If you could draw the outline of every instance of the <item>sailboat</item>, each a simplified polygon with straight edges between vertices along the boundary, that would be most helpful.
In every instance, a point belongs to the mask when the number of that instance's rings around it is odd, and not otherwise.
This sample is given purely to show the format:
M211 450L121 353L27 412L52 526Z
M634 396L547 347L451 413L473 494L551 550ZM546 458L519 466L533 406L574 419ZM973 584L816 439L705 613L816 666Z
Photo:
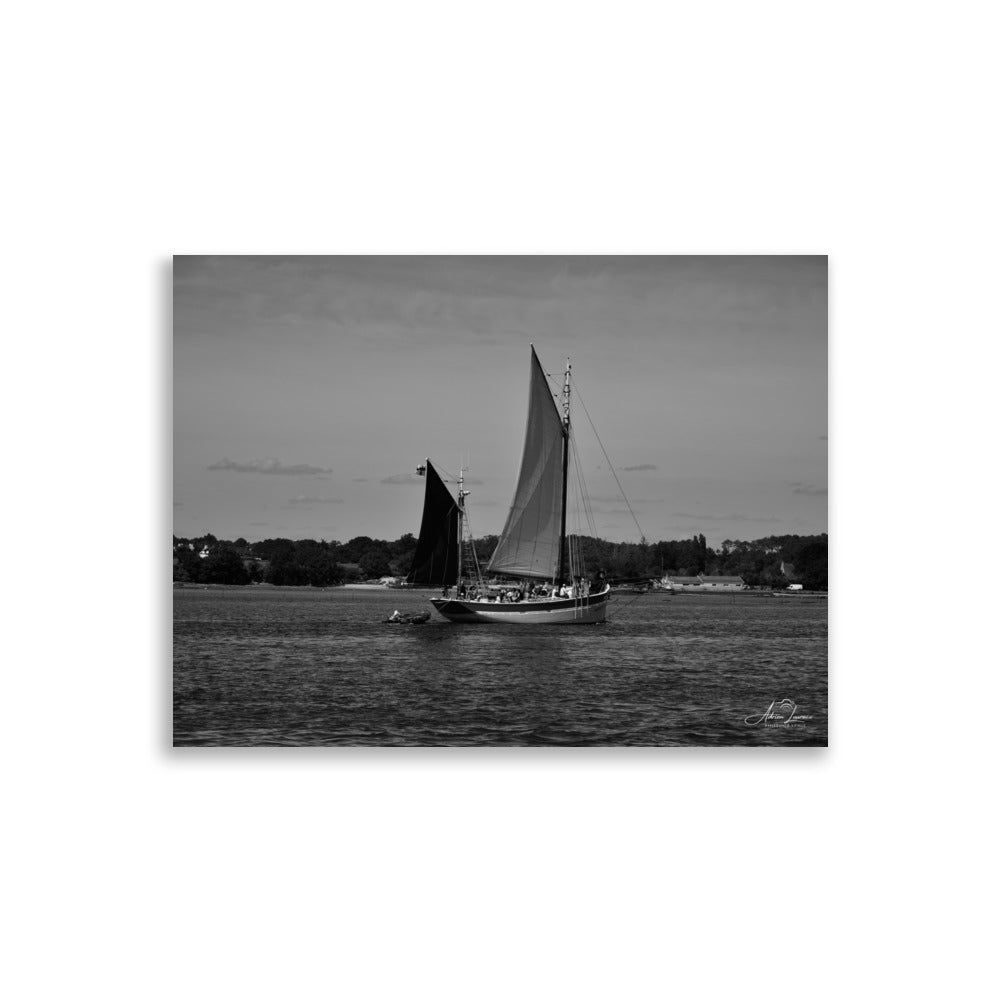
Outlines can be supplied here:
M567 498L571 445L570 398L571 365L567 361L562 392L562 414L557 406L542 367L532 345L527 423L520 470L506 523L485 572L480 569L468 525L464 472L459 475L457 497L452 494L428 459L416 472L426 476L425 501L420 533L408 584L443 586L442 597L430 601L435 610L449 621L465 623L556 624L590 624L605 621L610 589L603 579L589 581L577 546L567 536ZM503 579L498 585L486 582L490 577Z

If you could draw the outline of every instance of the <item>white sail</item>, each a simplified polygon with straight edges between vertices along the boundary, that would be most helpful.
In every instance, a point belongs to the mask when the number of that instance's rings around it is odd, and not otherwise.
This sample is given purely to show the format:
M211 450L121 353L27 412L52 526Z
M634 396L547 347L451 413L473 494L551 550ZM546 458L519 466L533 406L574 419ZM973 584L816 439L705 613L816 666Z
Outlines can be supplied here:
M515 576L551 579L558 575L562 504L562 470L565 433L562 420L535 352L532 347L528 417L521 467L508 518L488 568L490 572Z

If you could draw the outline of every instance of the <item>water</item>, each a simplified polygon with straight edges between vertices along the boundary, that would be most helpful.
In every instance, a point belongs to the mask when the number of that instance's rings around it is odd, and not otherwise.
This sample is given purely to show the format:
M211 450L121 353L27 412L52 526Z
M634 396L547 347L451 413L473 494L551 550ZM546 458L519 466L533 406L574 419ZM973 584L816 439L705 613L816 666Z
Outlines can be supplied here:
M388 626L381 622L395 607L406 613L429 609L425 592L243 588L174 591L174 745L281 746L655 745L688 746L827 745L827 601L746 596L623 595L611 605L606 625L537 627L451 624L434 615L426 626ZM777 717L748 724L785 698L795 703L792 723L781 724L791 709L786 704Z

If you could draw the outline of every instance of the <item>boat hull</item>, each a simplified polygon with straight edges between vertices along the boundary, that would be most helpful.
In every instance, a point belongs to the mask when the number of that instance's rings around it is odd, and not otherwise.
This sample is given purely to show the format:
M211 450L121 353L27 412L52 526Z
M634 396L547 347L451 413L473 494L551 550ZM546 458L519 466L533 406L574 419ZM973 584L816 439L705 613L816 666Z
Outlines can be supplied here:
M605 621L610 589L606 588L602 592L575 599L550 599L504 603L443 598L433 599L431 603L435 610L448 620L459 623L499 623L520 625L565 624L593 624Z

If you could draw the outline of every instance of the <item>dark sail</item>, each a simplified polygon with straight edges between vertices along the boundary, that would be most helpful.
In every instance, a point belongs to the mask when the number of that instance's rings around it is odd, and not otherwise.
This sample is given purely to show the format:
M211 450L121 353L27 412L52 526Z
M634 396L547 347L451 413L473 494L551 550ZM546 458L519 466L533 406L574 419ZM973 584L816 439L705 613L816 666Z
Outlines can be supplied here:
M406 578L406 582L417 585L452 585L456 583L458 574L458 533L459 529L458 508L455 500L429 461L426 465L426 486L424 508L419 537L411 569Z

